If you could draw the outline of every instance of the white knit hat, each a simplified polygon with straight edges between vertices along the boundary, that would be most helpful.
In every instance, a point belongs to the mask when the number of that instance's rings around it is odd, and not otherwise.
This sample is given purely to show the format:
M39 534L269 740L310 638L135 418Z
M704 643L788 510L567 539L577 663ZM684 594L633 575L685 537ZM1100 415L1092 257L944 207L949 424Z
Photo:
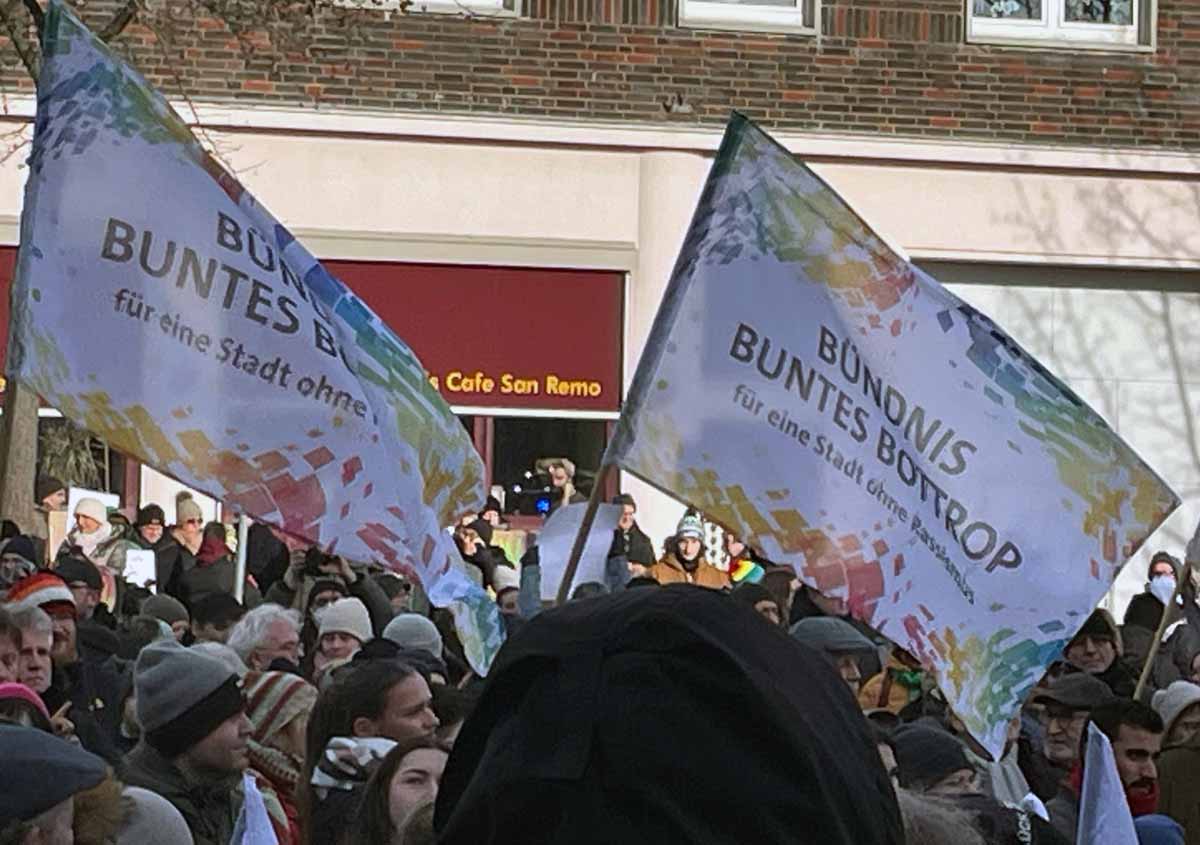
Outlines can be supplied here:
M90 518L103 525L107 520L108 516L106 506L97 499L88 497L80 499L75 506L74 516L85 516Z
M1190 682L1180 680L1172 683L1165 689L1155 692L1152 698L1152 707L1162 718L1165 726L1164 737L1169 736L1174 723L1187 708L1194 704L1200 703L1200 686Z
M364 644L373 639L372 627L369 612L363 603L358 598L341 598L320 609L315 615L318 626L318 636L322 637L329 633L344 633L354 637Z

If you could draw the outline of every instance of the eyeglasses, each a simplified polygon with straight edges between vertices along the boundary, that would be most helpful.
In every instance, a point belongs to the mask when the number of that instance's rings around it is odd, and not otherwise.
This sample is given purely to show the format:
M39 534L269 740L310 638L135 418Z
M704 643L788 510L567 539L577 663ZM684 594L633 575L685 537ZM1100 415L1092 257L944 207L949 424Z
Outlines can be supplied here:
M203 521L199 519L187 519L184 524L193 525L200 525Z
M1089 711L1077 710L1060 707L1046 707L1039 715L1039 721L1044 725L1049 726L1052 722L1056 721L1062 724L1069 724L1077 721L1081 721L1087 717Z

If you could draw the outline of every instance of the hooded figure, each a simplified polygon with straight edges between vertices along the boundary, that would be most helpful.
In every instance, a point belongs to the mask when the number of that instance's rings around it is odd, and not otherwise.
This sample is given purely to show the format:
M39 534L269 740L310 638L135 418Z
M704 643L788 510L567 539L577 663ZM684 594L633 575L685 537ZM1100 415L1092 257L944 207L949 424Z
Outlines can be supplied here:
M1105 683L1117 697L1132 698L1138 678L1120 659L1123 653L1123 642L1115 621L1109 612L1101 608L1094 611L1064 649L1064 655L1069 663L1075 670L1085 672Z
M895 796L867 725L845 685L822 656L753 618L750 610L713 591L679 587L657 590L630 590L544 611L510 639L492 667L478 707L463 728L441 782L435 817L442 845L487 845L502 842L593 844L618 842L783 845L810 842L826 845L898 845L905 840Z

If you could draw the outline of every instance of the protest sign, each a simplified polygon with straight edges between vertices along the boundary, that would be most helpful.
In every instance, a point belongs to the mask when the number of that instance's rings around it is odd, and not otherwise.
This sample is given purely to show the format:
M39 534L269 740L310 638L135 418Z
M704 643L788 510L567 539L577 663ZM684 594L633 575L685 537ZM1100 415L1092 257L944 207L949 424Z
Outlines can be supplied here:
M156 581L157 575L155 552L151 550L131 550L126 551L123 576L127 583L149 589L153 592L158 593Z
M555 600L575 542L588 507L586 503L563 505L550 515L537 539L538 559L541 569L541 598L545 601ZM595 518L590 527L572 582L575 586L588 582L605 583L605 565L622 509L619 505L603 504L598 507Z
M461 425L431 384L414 353L208 154L161 96L81 25L60 2L50 2L45 19L37 117L26 192L8 361L13 374L64 414L128 454L238 510L351 559L374 559L419 578L433 604L453 610L470 664L482 674L503 637L495 604L456 567L457 551L442 527L483 501L482 465Z
M1092 722L1087 727L1087 744L1079 802L1079 812L1076 841L1088 845L1138 845L1139 841L1123 783L1117 767L1112 746L1107 736Z
M892 251L825 183L749 121L735 115L715 161L605 459L704 512L774 561L793 565L808 584L846 601L848 608L934 669L947 699L975 737L994 754L1003 746L1005 725L1023 697L1108 588L1120 567L1179 503L1174 494L1092 410L992 322Z

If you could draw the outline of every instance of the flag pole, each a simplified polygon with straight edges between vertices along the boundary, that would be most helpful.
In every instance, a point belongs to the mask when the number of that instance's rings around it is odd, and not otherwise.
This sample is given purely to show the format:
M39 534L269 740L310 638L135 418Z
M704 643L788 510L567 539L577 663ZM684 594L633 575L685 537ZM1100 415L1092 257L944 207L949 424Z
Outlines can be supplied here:
M584 515L573 545L571 552L557 595L556 604L561 605L566 603L586 542L603 496L603 488L610 472L615 468L614 464L604 463L598 469Z
M249 523L244 511L238 511L238 546L236 556L236 570L234 590L234 596L239 603L244 603L246 574L247 570L247 552Z
M1183 566L1184 570L1176 580L1175 587L1170 599L1164 609L1144 665L1141 671L1133 696L1133 700L1140 700L1142 694L1149 679L1152 668L1158 654L1163 636L1168 625L1180 591L1181 578L1191 578L1191 570Z

